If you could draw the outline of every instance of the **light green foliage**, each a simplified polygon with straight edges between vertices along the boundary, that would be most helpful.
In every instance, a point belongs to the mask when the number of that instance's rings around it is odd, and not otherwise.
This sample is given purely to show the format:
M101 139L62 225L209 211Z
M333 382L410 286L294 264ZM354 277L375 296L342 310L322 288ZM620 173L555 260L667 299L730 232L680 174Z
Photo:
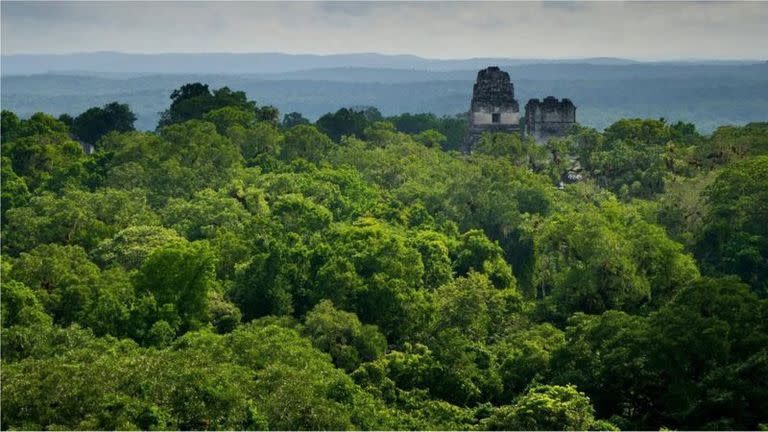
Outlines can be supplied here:
M297 194L287 194L281 196L272 206L272 213L280 222L283 227L289 231L303 233L310 233L320 231L329 227L332 221L332 213L326 208L321 205L315 203L309 199Z
M539 386L530 389L526 394L517 400L515 404L501 407L482 424L486 430L590 430L595 422L594 411L587 396L579 392L574 386ZM600 426L604 428L612 425L606 422L601 422Z
M230 106L225 107L210 111L204 114L202 118L205 121L213 123L216 127L216 129L220 135L225 135L230 128L238 126L242 128L246 128L255 122L255 113L252 111L240 109Z
M157 226L132 226L117 233L113 238L101 242L93 253L99 263L119 265L129 270L138 268L149 255L157 249L169 246L186 243L186 239L182 238L173 230Z
M666 184L665 193L658 199L658 222L666 228L669 236L685 245L692 245L695 241L695 237L702 227L708 208L704 194L705 189L715 180L719 171L711 170L691 178L673 177Z
M225 188L218 192L210 189L199 190L191 199L170 199L160 214L164 225L169 226L188 239L195 240L212 237L221 229L229 230L238 233L242 232L251 214L249 210L259 213L263 212L263 198L259 192L255 190L245 191L234 185L229 194Z
M242 318L242 314L235 304L226 300L219 291L214 290L208 291L208 310L210 318L210 322L219 333L227 333L233 331L241 322Z
M57 190L61 189L68 184L78 185L83 178L83 168L82 163L85 158L81 145L66 134L66 126L60 125L65 131L52 130L47 127L44 128L44 133L28 135L24 135L10 142L3 142L2 155L10 159L12 170L19 176L23 178L30 190L43 189L47 188ZM50 122L58 122L52 118ZM58 129L58 124L53 126Z
M692 125L679 122L671 126L663 120L624 119L617 122L606 129L604 134L600 135L591 129L581 129L574 138L574 148L579 157L579 162L603 186L611 190L624 199L635 197L650 198L664 191L666 174L689 175L694 165L702 165L694 156L693 147L701 143L702 138Z
M337 310L329 300L324 300L319 303L306 315L304 331L316 347L330 354L337 366L349 372L357 368L361 362L374 360L385 352L387 344L386 339L374 325L362 325L355 314Z
M159 136L142 133L126 134L106 137L102 143L106 150L114 152L106 177L106 183L114 187L143 187L149 190L154 202L160 202L172 197L189 197L195 192L208 187L218 188L230 181L235 173L243 166L243 159L237 147L228 139L218 134L212 122L192 121L187 123L173 125L163 128Z
M48 313L52 315L57 323L68 324L76 321L91 301L93 295L92 286L99 277L99 270L97 266L89 261L85 251L77 246L63 246L52 244L39 246L27 253L22 253L18 259L14 260L12 268L7 276L11 279L21 282L32 289Z
M352 225L338 225L330 235L330 251L335 255L346 259L351 273L350 284L336 288L351 290L349 293L330 295L334 299L343 296L349 298L349 304L339 304L345 309L356 312L362 321L378 325L387 336L396 338L404 335L419 324L424 294L422 288L424 269L420 253L409 245L404 234L378 221L367 219ZM331 288L338 283L335 275L329 280L326 272L321 278L319 273L317 283Z
M431 331L435 334L435 338L440 339L440 332L450 329L460 330L462 336L474 341L482 341L494 334L502 332L513 318L515 313L520 312L521 298L512 286L501 290L494 287L488 277L479 273L471 272L465 277L459 277L452 282L438 288L434 293L435 320Z
M135 286L138 293L153 295L159 318L164 320L173 327L183 331L200 327L208 319L207 297L214 274L213 256L204 244L191 244L188 245L171 246L154 251L143 263L136 276Z
M563 317L575 311L600 313L610 308L636 312L648 304L660 305L674 297L681 287L698 277L698 271L692 258L683 252L682 246L667 238L663 230L642 220L636 212L614 201L606 201L599 207L590 206L580 210L553 216L536 232L537 278L536 283L537 295L553 308L552 312Z
M145 192L137 189L131 190L101 189L95 192L73 189L69 189L60 196L49 193L41 193L32 197L26 206L11 209L6 213L7 220L4 250L14 253L30 249L39 244L55 243L79 245L89 249L97 245L103 240L111 237L121 230L133 225L152 225L157 223L157 217L148 205Z
M188 334L168 350L147 350L111 342L89 355L90 361L83 363L83 355L96 347L87 339L72 345L73 349L57 360L29 359L4 367L4 398L3 423L15 427L49 428L53 426L75 429L157 429L162 428L185 429L385 429L391 426L375 401L332 365L327 357L313 348L294 331L271 326L248 326L225 337L204 333Z
M33 290L26 286L22 283L14 281L8 281L3 284L2 301L2 328L11 327L17 325L21 326L52 325L52 318L46 314Z
M226 129L226 136L230 138L234 144L238 146L249 167L258 164L263 158L270 157L275 157L280 154L282 144L284 137L275 126L267 122L260 122L253 125L234 124Z
M488 275L493 283L498 288L514 288L516 283L512 270L504 260L503 255L503 251L498 245L487 238L481 230L472 230L465 233L461 236L461 243L457 248L455 260L455 267L459 275L465 275L472 271L476 271L484 273Z
M709 209L696 245L697 254L705 265L706 270L717 273L732 273L738 275L764 297L768 296L768 227L765 220L768 213L768 156L759 156L742 161L724 169L706 191L706 199Z
M451 281L454 273L450 256L449 247L453 244L452 240L446 235L435 231L427 230L418 230L409 238L410 242L419 252L424 265L423 284L425 288L436 288ZM412 223L415 218L414 211L409 216ZM420 208L426 212L422 205Z
M14 113L7 110L2 110L2 140L3 144L7 144L19 138L28 137L38 135L65 134L69 131L67 125L63 122L49 115L39 112L34 114L28 119L21 119Z
M485 133L475 148L478 153L507 158L516 165L521 166L540 167L546 163L548 155L546 149L542 146L538 145L530 138L522 139L518 134L496 133Z
M222 109L226 110L211 115L210 119L223 120L227 118L242 118L242 115L235 113L235 111L247 112L258 121L266 121L277 123L278 119L278 111L272 106L257 107L256 102L247 100L245 92L239 91L232 91L227 86L211 91L207 85L199 83L189 83L173 91L170 97L172 102L168 110L162 113L158 126L160 128L173 124L195 119L201 119L208 113Z
M532 382L544 380L546 374L549 369L553 353L565 344L565 338L563 332L549 323L545 323L515 332L505 337L492 347L498 359L499 371L503 385L503 393L499 399L505 402L510 402Z
M297 125L285 132L285 137L282 149L280 153L281 158L285 160L289 160L297 158L301 158L316 162L323 158L334 146L330 138L319 131L316 127L308 125Z
M752 156L768 154L768 123L762 123L751 123L742 127L732 126L722 126L716 129L710 140L699 147L697 155L704 165L723 164Z
M36 114L27 120L2 112L2 333L3 427L8 429L447 430L510 429L755 429L768 423L768 327L765 280L766 161L764 124L720 128L711 138L698 134L694 125L656 120L620 120L603 132L579 127L570 136L540 145L513 135L487 134L473 154L453 153L463 142L467 119L408 113L384 119L375 108L344 109L323 116L315 125L293 112L278 126L276 109L258 106L242 92L195 83L176 90L156 132L136 132L97 121L103 109L89 110L79 123L99 136L96 154L86 154L69 135L79 120ZM564 171L582 167L583 180L557 187Z
M25 180L14 172L12 166L10 158L2 157L0 177L2 177L2 200L0 203L2 214L2 224L7 223L6 214L8 210L16 207L20 207L26 204L31 197Z
M441 369L440 378L430 384L430 389L439 397L454 403L463 404L475 403L485 400L495 400L502 390L502 383L499 375L495 357L485 343L493 340L513 323L521 308L521 299L518 293L512 288L501 290L494 288L486 276L472 272L465 278L460 278L437 289L434 293L434 311L431 315L433 320L429 328L427 340Z
M62 246L53 244L39 246L28 253L23 253L16 259L7 274L10 279L22 282L31 289L48 314L52 316L57 324L65 325L76 323L90 328L98 335L110 334L116 336L134 335L133 330L129 324L133 313L134 290L128 275L120 269L113 269L101 272L98 267L89 261L82 248L75 246Z
M428 147L435 147L440 148L447 141L447 137L439 132L432 129L429 129L418 133L414 135L413 138L415 141L420 143Z
M386 118L386 120L394 124L398 131L413 135L415 140L429 147L440 144L445 150L458 150L462 148L465 137L467 125L467 120L466 115L460 114L454 117L446 116L439 118L435 115L431 113L423 113L415 114L406 113L398 115ZM441 138L433 133L433 131L438 133L445 138Z
M383 147L401 142L408 139L406 135L396 131L395 127L392 123L384 121L376 121L364 129L363 134L366 142L374 146Z

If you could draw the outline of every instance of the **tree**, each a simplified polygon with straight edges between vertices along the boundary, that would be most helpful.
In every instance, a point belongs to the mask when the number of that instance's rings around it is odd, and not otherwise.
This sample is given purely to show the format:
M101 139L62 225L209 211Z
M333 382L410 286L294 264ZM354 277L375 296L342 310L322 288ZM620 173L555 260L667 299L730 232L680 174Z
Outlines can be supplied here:
M2 309L2 328L17 326L32 326L36 325L49 326L52 324L52 318L47 314L37 298L33 290L26 286L22 283L14 281L9 281L3 284Z
M565 336L563 332L549 323L534 325L533 326L507 335L491 347L497 358L499 372L503 385L503 392L499 399L504 403L512 402L517 396L533 383L545 381L551 366L551 363L554 353L565 346Z
M328 113L322 116L317 120L316 125L318 129L329 136L334 141L338 143L342 136L353 136L362 137L365 129L373 122L381 120L383 116L374 108L342 108L334 113Z
M383 121L377 121L372 123L364 129L363 134L365 139L369 144L380 147L385 147L408 139L409 138L405 135L396 131L394 127L391 123Z
M65 185L70 184L79 185L83 171L83 163L86 157L80 144L74 141L65 133L54 131L21 137L10 143L3 143L2 152L3 156L10 159L13 171L19 176L23 177L29 189L33 191L39 188L58 190L63 189Z
M386 338L379 332L376 326L361 324L359 320L355 314L337 310L329 300L324 300L319 303L306 315L304 332L313 342L316 347L330 354L337 366L350 372L356 369L362 362L373 361L385 352L387 345Z
M14 172L10 158L4 157L0 163L0 175L3 181L2 194L2 200L0 204L2 213L2 224L5 225L7 223L6 212L11 209L25 205L31 197L25 180Z
M597 426L601 429L617 430L610 423L604 422L596 423L592 406L588 397L581 393L573 386L537 386L532 388L513 405L503 406L491 415L483 424L485 430L588 430Z
M317 162L324 158L329 151L334 147L334 143L328 137L315 127L310 125L299 125L290 129L285 132L285 138L280 155L283 160L291 160L297 158L303 158L313 162Z
M42 244L27 253L23 253L14 261L8 276L12 280L18 281L32 289L47 313L51 315L57 324L67 325L79 321L94 299L94 292L93 288L100 275L99 268L89 260L84 250L77 246L46 245Z
M198 328L208 319L207 298L214 275L214 267L213 258L209 250L202 244L191 244L184 246L173 246L158 250L151 254L144 262L137 273L135 283L137 294L147 293L153 296L157 306L160 318L182 331ZM164 311L170 313L168 317L164 317Z
M247 128L239 124L227 129L227 135L240 149L241 154L245 159L248 166L263 165L263 158L268 157L272 158L276 157L280 154L284 138L283 134L273 125L267 122L260 122Z
M289 129L295 126L309 124L311 123L308 119L304 118L302 114L297 112L292 112L284 115L281 125L282 129Z
M106 264L119 265L128 270L139 268L145 259L158 249L174 245L181 245L187 243L185 239L181 237L173 230L156 226L131 226L117 233L113 238L101 242L92 254L96 257L98 262Z
M465 275L474 270L482 273L486 273L497 288L514 288L517 283L510 267L504 260L503 255L503 251L498 244L493 242L486 237L482 231L478 230L469 230L461 236L461 245L458 249L454 260L455 269L459 275Z
M476 147L477 152L498 157L506 157L516 165L521 166L529 166L536 169L541 169L544 164L548 162L546 150L543 146L538 145L530 138L522 139L518 134L496 133L484 133Z
M22 122L16 114L8 110L2 110L0 117L0 122L1 140L4 146L17 138L21 131Z
M134 124L136 117L127 104L120 104L117 102L113 102L100 107L94 107L87 110L73 119L72 124L72 132L80 139L88 143L94 144L102 137L111 131L122 132L134 131Z
M110 238L120 231L131 225L155 225L159 222L156 215L149 207L145 193L141 190L119 190L106 188L94 193L76 189L67 189L60 197L50 193L38 193L24 206L10 209L6 214L7 224L4 228L4 250L15 253L32 249L38 245L53 243L69 245L79 245L89 250L105 239Z
M710 209L704 220L704 224L696 242L696 253L708 273L723 274L733 273L739 276L763 297L768 296L768 228L765 222L768 211L768 156L758 156L734 164L724 169L705 192L706 202Z
M697 148L697 157L702 165L707 166L723 165L744 158L761 155L768 153L768 122L755 122L741 127L737 126L722 126L717 128L710 139L700 144Z
M650 224L637 217L632 209L626 208L614 201L607 201L598 208L589 206L574 213L557 214L550 218L536 235L537 296L544 298L554 314L564 318L577 311L599 313L611 309L639 312L643 306L650 304L660 305L670 300L685 285L698 277L698 270L692 258L684 253L681 245L669 239L660 227Z
M432 129L430 129L421 132L413 136L414 140L428 147L440 148L447 140L447 137L439 132Z
M173 124L195 119L202 119L206 113L226 107L252 113L257 121L267 121L276 125L278 120L278 113L276 109L270 106L258 107L255 101L249 101L244 91L233 91L227 87L224 87L211 91L208 85L200 83L190 83L182 86L172 92L170 97L172 102L169 108L161 114L158 126L160 128Z
M230 127L236 126L247 127L255 123L256 120L254 112L231 106L227 106L222 108L216 109L208 112L203 115L202 120L214 123L219 134L224 135L226 134Z

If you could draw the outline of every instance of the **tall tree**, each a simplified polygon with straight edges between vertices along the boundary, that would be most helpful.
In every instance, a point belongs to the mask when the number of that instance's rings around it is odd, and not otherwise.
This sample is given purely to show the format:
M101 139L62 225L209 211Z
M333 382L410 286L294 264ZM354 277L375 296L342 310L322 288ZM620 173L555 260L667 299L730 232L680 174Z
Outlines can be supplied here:
M94 107L87 110L73 119L72 124L72 132L80 139L88 143L93 144L97 142L101 137L112 131L121 132L133 131L136 117L127 104L120 104L117 102L113 102L100 107Z

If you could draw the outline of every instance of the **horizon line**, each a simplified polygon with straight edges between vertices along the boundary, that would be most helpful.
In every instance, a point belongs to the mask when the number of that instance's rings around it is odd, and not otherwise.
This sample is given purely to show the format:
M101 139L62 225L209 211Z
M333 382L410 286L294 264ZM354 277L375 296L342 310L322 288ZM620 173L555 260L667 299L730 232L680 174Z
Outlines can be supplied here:
M266 51L250 51L246 52L228 51L162 52L158 53L103 50L93 51L76 51L61 53L4 53L0 49L0 55L4 57L19 56L64 56L110 54L145 56L205 55L274 55L323 57L372 55L386 57L413 57L419 59L433 61L447 61L498 60L521 60L525 61L538 60L552 61L561 60L616 60L643 63L666 62L695 62L699 61L748 62L768 62L768 59L753 58L707 57L658 57L638 58L607 55L598 55L582 57L545 57L485 56L447 58L429 57L408 53L355 52L321 53Z

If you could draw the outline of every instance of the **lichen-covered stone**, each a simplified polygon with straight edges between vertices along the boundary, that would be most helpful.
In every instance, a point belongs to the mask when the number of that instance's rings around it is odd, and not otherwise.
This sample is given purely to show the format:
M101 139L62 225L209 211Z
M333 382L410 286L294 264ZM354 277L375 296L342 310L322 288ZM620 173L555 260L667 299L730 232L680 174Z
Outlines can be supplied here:
M533 99L529 100L525 107L525 132L526 136L531 136L538 142L545 142L551 137L566 136L576 122L576 106L568 99L559 100L552 96L548 96L542 102L538 99Z
M469 113L469 124L464 146L465 152L471 152L483 133L490 132L521 133L519 134L533 137L538 143L543 143L552 137L566 136L576 123L576 106L568 99L559 100L551 95L542 100L530 99L525 107L524 125L521 129L518 103L514 96L514 86L508 73L494 66L479 71L473 89L473 93Z
M499 67L493 66L479 71L473 89L473 96L471 102L469 116L469 126L465 144L465 151L469 153L484 132L496 132L519 133L519 105L514 96L514 88L508 73L500 70Z

